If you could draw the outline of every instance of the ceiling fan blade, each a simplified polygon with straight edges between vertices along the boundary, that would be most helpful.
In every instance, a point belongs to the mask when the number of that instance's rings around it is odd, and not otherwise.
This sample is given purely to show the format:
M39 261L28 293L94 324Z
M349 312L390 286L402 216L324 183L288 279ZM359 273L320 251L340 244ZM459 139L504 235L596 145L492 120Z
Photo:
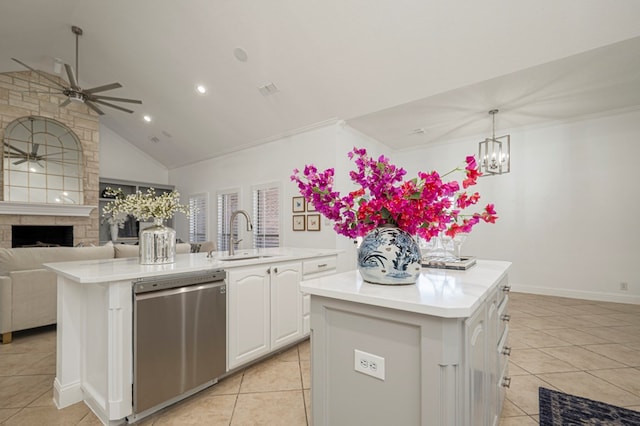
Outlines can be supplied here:
M138 104L142 104L141 100L128 99L124 98L113 97L97 95L91 95L90 98L95 101L96 100L108 100L112 101L125 102Z
M133 113L134 111L128 109L109 103L100 100L96 100L93 102L108 106L122 111L130 113Z
M59 103L59 107L64 107L70 103L72 101L68 98L65 100L60 104Z
M4 146L5 145L11 149L12 149L21 154L28 157L29 155L28 153L14 146L11 146L8 142L4 142Z
M84 93L88 93L90 94L99 92L104 91L113 90L111 89L121 88L122 86L121 84L116 82L117 83L113 83L84 90Z
M28 161L27 159L24 159L20 160L16 162L13 163L14 165L18 165Z
M37 156L37 153L39 148L39 144L37 143L32 143L32 149L31 156Z
M99 108L92 102L87 100L87 101L84 102L88 107L92 109L97 113L100 115L104 115L104 112Z
M67 89L67 88L58 82L50 78L44 73L37 70L31 67L19 60L15 58L10 58L14 61L18 63L32 71L36 73L40 76L53 83L57 86L62 88L63 89Z
M78 88L77 80L72 67L68 64L64 64L70 84L72 89L76 90L80 90L79 86Z

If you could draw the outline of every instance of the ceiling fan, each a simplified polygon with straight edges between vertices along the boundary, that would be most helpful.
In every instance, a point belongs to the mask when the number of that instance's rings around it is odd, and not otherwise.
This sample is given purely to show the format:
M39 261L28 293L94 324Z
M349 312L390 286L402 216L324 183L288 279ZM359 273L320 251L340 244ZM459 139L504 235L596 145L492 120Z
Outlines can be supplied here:
M67 96L67 99L60 104L61 108L67 105L71 102L78 102L83 103L100 115L104 115L104 113L96 104L107 106L113 108L129 113L133 113L132 110L105 101L125 102L129 103L142 104L141 100L128 99L124 98L96 95L96 93L107 91L122 87L122 85L117 82L83 90L78 84L77 74L78 70L78 40L83 31L80 27L72 26L71 31L76 37L76 55L75 74L73 68L68 64L64 64L69 82L68 86L63 85L41 72L14 58L11 59L44 78L55 85L54 89L59 90L61 94Z

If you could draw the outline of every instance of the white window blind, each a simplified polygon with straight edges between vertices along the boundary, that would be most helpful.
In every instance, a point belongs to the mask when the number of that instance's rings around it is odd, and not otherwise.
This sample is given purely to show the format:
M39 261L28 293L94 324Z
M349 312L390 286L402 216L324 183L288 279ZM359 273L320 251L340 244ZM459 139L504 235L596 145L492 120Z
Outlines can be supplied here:
M218 194L217 206L218 210L217 237L217 246L219 251L225 251L229 249L228 244L230 231L229 226L229 222L232 212L238 209L238 201L239 197L237 192L229 192L227 193L222 193ZM235 235L237 235L238 229L238 221L234 221L233 231Z
M189 221L189 242L202 242L207 241L207 228L208 206L208 199L207 194L195 194L189 196L189 206L190 210Z
M254 248L259 248L278 247L280 243L279 240L280 216L279 212L280 208L279 191L279 186L267 186L254 189L253 196Z

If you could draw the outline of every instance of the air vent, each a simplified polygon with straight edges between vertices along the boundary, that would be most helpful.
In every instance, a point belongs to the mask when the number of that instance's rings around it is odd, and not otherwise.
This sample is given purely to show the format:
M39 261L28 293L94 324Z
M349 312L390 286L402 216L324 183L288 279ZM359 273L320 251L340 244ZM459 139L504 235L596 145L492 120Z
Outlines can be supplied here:
M425 129L423 128L416 128L409 133L412 135L421 135L426 133Z
M279 90L275 85L274 83L268 83L268 84L258 87L258 88L260 92L263 96L266 96L279 92Z
M161 140L157 137L155 136L151 136L153 137L150 137L150 141L154 142L155 143L159 143L160 141Z

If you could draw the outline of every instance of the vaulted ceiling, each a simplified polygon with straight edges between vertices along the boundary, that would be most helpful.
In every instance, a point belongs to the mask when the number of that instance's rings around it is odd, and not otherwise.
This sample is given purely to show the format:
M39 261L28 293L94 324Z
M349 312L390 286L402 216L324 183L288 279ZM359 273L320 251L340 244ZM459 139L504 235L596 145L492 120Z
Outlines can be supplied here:
M402 0L188 0L182 1L160 0L0 0L0 72L25 70L9 58L15 57L37 69L53 74L55 57L75 67L75 39L70 27L75 24L85 30L79 41L79 78L81 87L91 87L118 81L123 87L103 94L144 100L142 105L122 105L135 110L132 115L105 107L104 124L169 168L175 168L265 142L323 122L340 119L394 148L401 149L480 134L490 130L489 109L498 108L497 127L510 128L640 107L640 2L629 0L606 2L599 0L448 1ZM264 94L258 88L274 84L276 92ZM209 91L203 96L195 91L196 84L203 84ZM150 124L142 120L145 113L152 117Z

